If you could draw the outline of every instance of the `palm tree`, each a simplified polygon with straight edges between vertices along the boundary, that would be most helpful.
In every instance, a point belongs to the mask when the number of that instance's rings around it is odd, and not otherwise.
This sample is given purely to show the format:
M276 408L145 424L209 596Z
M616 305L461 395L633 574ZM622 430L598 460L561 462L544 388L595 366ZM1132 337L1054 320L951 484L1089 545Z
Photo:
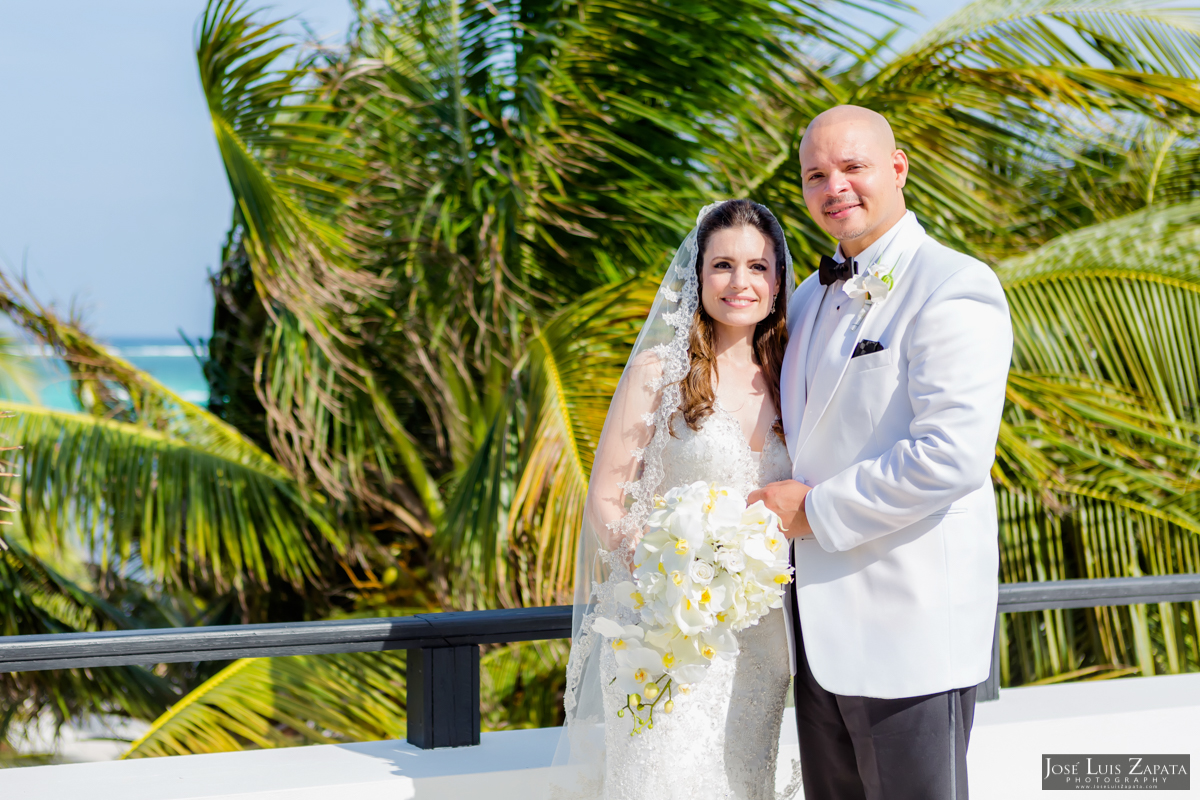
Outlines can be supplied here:
M750 195L771 205L793 237L801 267L831 245L803 211L794 150L807 119L835 102L860 102L886 111L914 162L909 198L935 237L999 264L1019 338L996 472L1006 580L1194 569L1197 518L1196 294L1191 122L1200 106L1193 70L1200 38L1194 13L1141 1L975 3L897 54L885 38L857 48L825 4L692 0L686 5L608 0L567 4L434 0L361 11L347 49L300 51L238 2L212 0L197 31L199 71L236 206L221 271L213 280L219 304L210 349L211 414L173 396L10 285L4 309L69 360L85 415L20 410L25 462L45 477L21 482L22 526L34 540L86 529L113 563L144 565L161 590L234 598L243 618L403 612L405 608L544 604L565 601L585 480L605 407L660 270L701 204L714 196ZM187 694L134 749L133 756L312 740L310 722L333 738L400 735L403 664L393 656L242 662L174 684ZM1006 626L1005 680L1023 682L1087 670L1115 673L1134 660L1143 672L1196 665L1197 608L1015 616ZM551 723L554 691L535 694L554 670L553 646L489 652L493 708L522 690L541 710L519 724ZM339 710L391 687L374 720Z

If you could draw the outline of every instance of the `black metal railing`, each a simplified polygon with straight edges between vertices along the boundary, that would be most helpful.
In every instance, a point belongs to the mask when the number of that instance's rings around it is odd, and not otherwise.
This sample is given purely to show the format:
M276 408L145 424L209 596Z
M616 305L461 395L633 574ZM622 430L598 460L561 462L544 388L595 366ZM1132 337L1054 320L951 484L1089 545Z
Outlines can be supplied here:
M537 608L437 613L395 618L0 637L0 673L88 667L121 666L334 653L407 649L408 742L425 749L479 744L480 738L479 645L564 638L571 636L571 606ZM1077 608L1200 600L1200 574L1009 584L1000 586L998 614L1035 610ZM979 689L979 700L996 699L999 687L999 636L994 641L992 673Z
M992 664L989 677L978 687L977 700L989 701L998 699L1000 674L1000 639L999 634L1000 614L1051 609L1072 609L1191 601L1200 599L1200 574L1173 575L1000 584L996 627L993 640Z
M394 618L179 628L0 637L0 673L73 668L138 665L316 654L407 650L407 740L422 749L474 745L480 743L479 645L564 638L571 636L571 606L537 608L436 613Z

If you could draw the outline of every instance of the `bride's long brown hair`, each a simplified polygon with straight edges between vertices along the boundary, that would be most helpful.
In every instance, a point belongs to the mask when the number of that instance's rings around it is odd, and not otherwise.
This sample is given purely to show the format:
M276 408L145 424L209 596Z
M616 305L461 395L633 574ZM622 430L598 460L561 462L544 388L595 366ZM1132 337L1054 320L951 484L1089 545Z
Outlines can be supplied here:
M715 347L715 321L704 308L702 275L708 241L715 232L730 228L755 227L773 246L778 291L785 297L777 298L769 314L757 324L752 345L754 359L763 371L769 394L778 414L780 409L780 372L788 338L786 323L786 248L782 227L766 207L746 199L724 201L701 221L697 234L697 256L695 266L701 296L695 314L689 342L690 370L681 382L682 398L680 410L688 427L698 431L703 419L712 413L715 401L714 378L718 376ZM781 424L777 421L773 429L782 436Z

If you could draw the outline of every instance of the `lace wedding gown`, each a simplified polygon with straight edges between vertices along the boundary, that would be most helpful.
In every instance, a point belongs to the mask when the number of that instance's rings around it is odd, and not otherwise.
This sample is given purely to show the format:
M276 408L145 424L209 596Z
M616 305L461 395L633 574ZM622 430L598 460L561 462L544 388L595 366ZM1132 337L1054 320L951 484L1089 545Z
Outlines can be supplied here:
M790 675L783 611L776 608L754 626L737 634L740 652L734 659L714 661L705 678L686 695L676 695L673 714L655 713L655 727L631 737L629 719L615 716L627 700L610 680L616 675L615 656L607 646L600 656L605 712L606 775L604 793L606 800L774 800L778 742ZM787 448L775 433L769 433L761 455L751 451L737 420L718 404L696 432L679 420L662 454L665 488L701 481L732 487L745 494L768 483L792 477ZM623 624L637 624L637 614L623 607ZM794 795L798 781L793 778L784 797Z

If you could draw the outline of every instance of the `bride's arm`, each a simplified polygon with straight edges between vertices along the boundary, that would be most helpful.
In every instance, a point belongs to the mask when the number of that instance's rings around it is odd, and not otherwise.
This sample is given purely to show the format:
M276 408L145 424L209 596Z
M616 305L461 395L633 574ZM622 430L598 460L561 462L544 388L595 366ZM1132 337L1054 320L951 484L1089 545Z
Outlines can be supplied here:
M654 427L644 419L658 407L661 391L652 388L653 382L661 377L662 367L659 358L652 352L641 353L627 368L614 394L593 463L584 516L598 537L601 547L607 550L615 550L621 544L622 534L609 526L626 514L624 484L637 478L641 462L634 452L645 448L653 436Z

